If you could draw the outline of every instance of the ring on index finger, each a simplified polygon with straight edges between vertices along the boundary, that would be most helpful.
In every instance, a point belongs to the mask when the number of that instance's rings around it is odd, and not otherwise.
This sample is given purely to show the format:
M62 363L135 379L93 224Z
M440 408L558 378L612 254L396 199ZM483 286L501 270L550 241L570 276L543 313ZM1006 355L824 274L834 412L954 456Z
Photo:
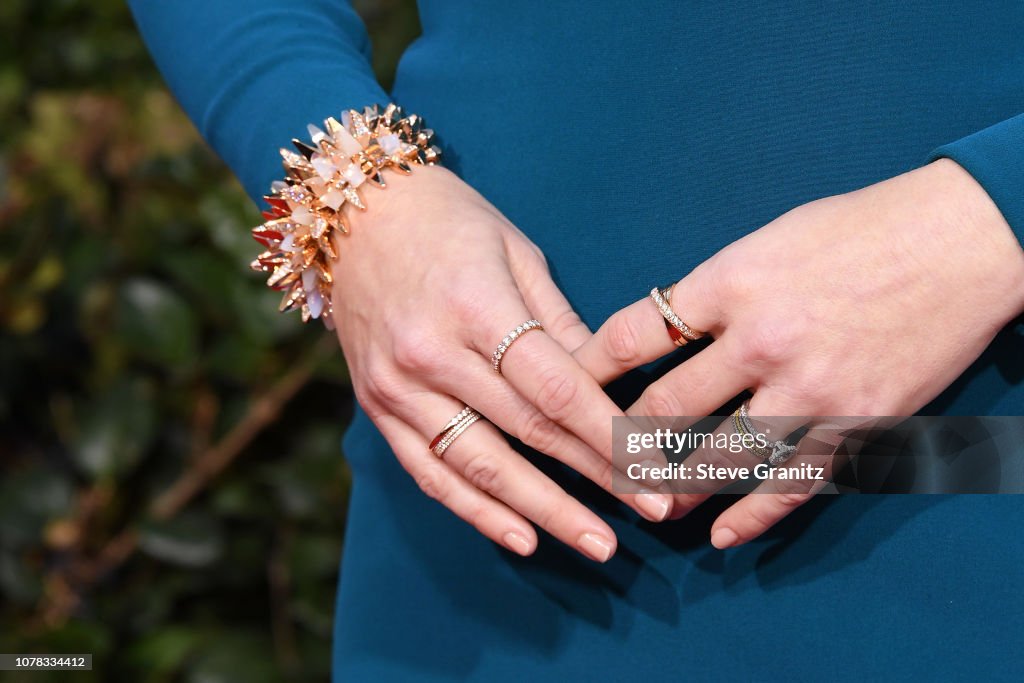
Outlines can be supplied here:
M684 346L690 341L696 341L705 336L704 332L696 331L684 322L674 311L671 306L671 298L672 286L663 289L656 287L651 290L650 297L654 302L664 319L666 328L674 344L680 347Z

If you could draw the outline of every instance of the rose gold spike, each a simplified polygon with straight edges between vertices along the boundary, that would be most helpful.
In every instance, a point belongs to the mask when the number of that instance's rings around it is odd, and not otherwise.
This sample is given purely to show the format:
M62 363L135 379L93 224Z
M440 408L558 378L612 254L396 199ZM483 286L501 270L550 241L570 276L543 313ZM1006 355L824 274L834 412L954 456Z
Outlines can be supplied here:
M304 292L300 285L297 282L283 299L279 307L280 312L285 312L293 310L304 301Z
M308 128L312 141L292 140L297 152L286 149L280 150L286 179L273 182L271 194L266 197L269 208L262 212L265 223L251 230L252 237L267 248L249 265L253 270L268 273L267 282L272 288L287 291L281 302L281 310L302 309L303 320L321 316L327 329L333 329L331 297L334 280L331 268L337 257L334 234L346 235L349 231L345 206L350 204L360 211L367 208L358 189L364 177L377 187L386 188L384 169L404 174L412 173L412 164L434 164L440 159L440 149L431 144L433 133L416 114L405 115L400 107L392 103L383 108L372 106L343 112L340 121L331 117L324 122L326 132L314 126ZM325 182L310 162L315 154L325 156L339 169L351 169L348 174L331 183ZM314 291L304 292L302 275L308 270L317 276L316 286L306 277ZM355 174L350 164L357 164L362 176ZM386 156L381 146L393 152Z
M352 204L361 210L366 211L366 206L363 202L358 192L354 188L346 187L343 191L347 202Z

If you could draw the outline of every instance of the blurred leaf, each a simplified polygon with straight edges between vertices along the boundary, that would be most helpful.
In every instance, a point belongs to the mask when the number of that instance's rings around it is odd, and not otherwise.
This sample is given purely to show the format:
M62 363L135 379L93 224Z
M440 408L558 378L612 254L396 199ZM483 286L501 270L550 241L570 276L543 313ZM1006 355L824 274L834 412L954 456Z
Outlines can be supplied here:
M227 198L224 194L207 193L200 200L199 211L204 223L208 228L214 244L226 253L233 256L232 260L240 265L249 263L259 251L259 246L251 236L251 228L259 224L261 220L255 212L244 218L239 215L236 197ZM248 211L252 211L251 205L247 204Z
M10 474L0 481L0 542L6 547L20 547L40 538L46 525L50 520L66 515L70 508L72 496L70 483L59 470L38 464Z
M330 507L331 494L340 491L341 485L345 480L345 467L337 451L340 438L327 440L330 445L323 444L318 448L313 441L306 441L297 445L288 458L267 467L263 475L265 481L275 492L282 507L292 518L304 518L321 514L324 509ZM325 482L332 482L336 485L332 487L325 486ZM325 452L329 457L321 457Z
M121 342L139 356L172 367L195 363L198 340L198 325L192 310L182 298L171 289L158 282L136 279L125 283L121 290L118 311L118 330Z
M207 310L225 322L231 320L232 312L226 305L226 293L241 281L237 270L220 255L212 251L195 252L186 248L167 253L162 260L171 273L181 289L193 295L193 299L204 303Z
M13 333L22 335L32 333L38 330L45 318L45 310L40 299L33 297L19 300L14 302L8 315L8 327Z
M247 480L234 480L218 488L211 501L211 508L220 516L247 519L267 518L269 512L265 494L254 484Z
M267 638L248 633L240 632L233 633L219 632L215 641L207 641L208 647L197 659L195 664L191 667L186 680L190 683L235 683L240 680L249 683L271 683L281 679L263 664L263 659L272 646Z
M222 554L224 547L223 533L219 522L215 517L199 512L182 514L168 521L149 521L141 527L139 541L140 548L150 556L175 565L194 568L205 567L216 561Z
M317 579L333 574L336 570L341 554L342 545L340 539L333 536L311 533L298 536L293 542L289 555L288 561L292 577L298 581Z
M89 621L76 619L68 622L52 631L47 635L46 644L49 648L48 652L67 653L90 653L101 660L111 650L113 643L108 628L101 624L97 624Z
M24 605L33 603L39 596L41 589L39 577L35 574L15 555L0 548L0 592L10 601Z
M209 351L204 357L205 364L211 374L218 377L227 378L242 382L264 375L277 360L276 355L244 338L236 336L226 336L214 341Z
M156 423L154 396L148 382L141 378L119 380L94 402L86 407L75 449L75 459L80 468L93 477L121 475L135 467L141 458L153 435Z
M185 663L185 659L197 646L201 640L201 634L195 630L179 626L171 626L146 634L126 652L126 664L148 674L140 680L149 681L165 680L167 675L180 670Z
M29 287L37 291L47 291L53 288L63 279L64 273L62 262L53 254L49 254L39 261L29 280Z

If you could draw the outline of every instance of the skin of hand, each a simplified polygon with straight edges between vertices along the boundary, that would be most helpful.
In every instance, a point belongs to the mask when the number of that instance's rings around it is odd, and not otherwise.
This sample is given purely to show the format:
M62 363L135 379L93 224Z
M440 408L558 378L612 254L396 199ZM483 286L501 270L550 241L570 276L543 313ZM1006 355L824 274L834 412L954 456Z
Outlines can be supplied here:
M499 429L568 465L607 490L611 490L611 415L622 415L594 379L580 367L569 353L592 336L551 279L543 254L492 205L452 173L440 167L420 167L409 176L389 175L386 189L368 188L365 197L368 209L351 217L351 233L338 239L333 292L334 319L358 400L420 488L494 541L519 554L530 555L538 544L533 522L595 561L607 561L615 551L616 538L611 528L510 447ZM472 425L438 459L427 444L466 403L486 417ZM661 492L618 495L651 522L667 518L673 497ZM546 329L526 333L505 352L500 376L492 370L491 355L500 340L514 327L536 317Z
M671 307L691 327L708 332L714 340L650 386L626 413L635 416L701 416L710 414L745 390L753 391L749 413L758 416L779 416L774 434L786 434L805 423L810 429L787 468L803 461L814 462L820 450L804 455L804 442L829 442L827 426L799 416L901 416L914 414L946 388L976 360L1000 329L1024 311L1024 251L995 204L974 178L952 160L942 160L854 192L825 198L800 206L718 252L672 287ZM660 313L650 300L641 300L617 312L573 354L601 384L674 350ZM814 494L804 482L796 489L768 479L721 514L712 527L711 542L720 549L753 540ZM744 450L740 464L737 455L704 450L690 455L698 461L751 467L761 461ZM707 492L676 495L673 516L681 516L708 497Z

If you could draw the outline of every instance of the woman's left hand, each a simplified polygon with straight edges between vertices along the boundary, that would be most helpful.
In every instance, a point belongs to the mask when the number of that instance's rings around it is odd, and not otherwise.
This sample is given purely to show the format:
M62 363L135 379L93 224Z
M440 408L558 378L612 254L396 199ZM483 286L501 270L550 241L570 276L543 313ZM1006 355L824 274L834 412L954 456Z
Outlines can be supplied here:
M749 388L753 393L748 409L752 416L796 416L793 425L783 420L779 432L809 421L807 440L815 436L815 422L798 416L896 416L913 414L942 392L979 356L1000 329L1024 310L1024 251L994 203L972 177L953 161L941 159L924 167L857 191L814 201L793 210L719 252L673 286L671 307L691 328L708 332L714 341L647 388L627 413L636 416L706 416ZM675 350L657 307L647 297L616 313L573 355L601 384ZM712 528L712 544L722 549L754 539L814 494L806 490L745 496L719 516ZM673 516L680 516L706 498L707 494L678 495ZM737 459L735 454L705 453L705 457ZM778 491L766 480L761 490Z

